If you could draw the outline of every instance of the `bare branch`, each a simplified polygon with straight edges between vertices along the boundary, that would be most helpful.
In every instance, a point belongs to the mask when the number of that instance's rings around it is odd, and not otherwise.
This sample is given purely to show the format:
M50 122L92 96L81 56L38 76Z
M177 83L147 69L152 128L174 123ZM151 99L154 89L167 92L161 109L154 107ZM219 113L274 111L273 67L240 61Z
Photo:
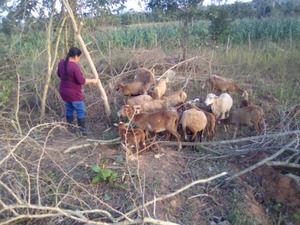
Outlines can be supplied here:
M253 170L258 167L270 161L278 156L287 150L289 146L290 146L296 142L297 140L297 138L294 138L294 139L278 151L274 154L269 157L265 158L267 159L262 160L259 162L251 166L244 170L237 173L226 179L228 181L230 181L248 172Z
M147 202L143 205L132 210L125 214L127 216L135 212L143 207L147 207L147 206L152 204L158 201L161 201L174 196L184 191L197 184L210 182L211 181L215 179L219 178L226 175L227 173L228 172L223 172L221 173L216 175L208 178L204 179L197 180L177 190L176 191L169 194L168 194ZM118 217L118 221L122 219L123 219L122 215L119 219Z

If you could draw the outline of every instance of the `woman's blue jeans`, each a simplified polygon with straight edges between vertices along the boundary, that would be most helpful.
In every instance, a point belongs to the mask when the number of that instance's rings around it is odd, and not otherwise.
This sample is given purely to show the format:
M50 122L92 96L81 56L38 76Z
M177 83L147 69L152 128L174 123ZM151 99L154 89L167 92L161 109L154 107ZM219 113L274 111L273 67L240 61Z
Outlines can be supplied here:
M74 111L76 111L77 117L79 119L84 119L85 117L85 112L86 110L84 102L82 101L66 102L65 100L64 104L65 102L66 110L66 116L73 116Z

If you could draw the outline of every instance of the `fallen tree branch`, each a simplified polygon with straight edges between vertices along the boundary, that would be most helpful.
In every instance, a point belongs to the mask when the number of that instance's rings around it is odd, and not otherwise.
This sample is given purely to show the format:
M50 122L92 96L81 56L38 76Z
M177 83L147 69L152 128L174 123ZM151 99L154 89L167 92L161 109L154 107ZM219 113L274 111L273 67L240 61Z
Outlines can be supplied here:
M216 142L212 142L212 143L225 144L240 143L238 142L252 141L267 138L275 138L284 136L288 136L293 134L298 135L300 135L300 130L295 130L293 131L289 131L280 133L270 134L265 135L255 136L244 138L236 139L232 140L228 140Z
M261 139L270 138L275 138L285 136L294 135L292 134L300 135L300 130L294 130L296 131L291 131L280 133L272 134L257 136L250 137L238 139L221 141L209 142L182 142L182 146L195 146L200 148L204 150L212 152L216 154L221 155L222 153L212 149L212 148L207 146L217 146L228 144L238 143L248 141L253 141ZM119 144L120 142L120 138L115 138L117 139L107 140L97 140L89 139L87 140L89 143L84 143L80 145L68 147L64 152L65 153L69 153L72 151L83 148L91 146L102 145L106 145ZM168 146L174 146L178 145L178 142L170 141L158 141L157 144L162 144Z
M215 198L210 195L206 194L198 194L193 196L192 196L188 198L189 200L197 197L209 197L219 206L223 206L215 200Z
M208 143L210 142L182 142L182 146L195 146L200 148L206 151L209 151L219 155L221 155L221 153L213 150L213 149L210 148L206 146L203 146ZM177 146L178 144L178 142L172 141L159 141L156 143L161 144L168 146Z
M246 169L239 172L226 179L226 181L230 181L248 172L253 170L266 163L270 161L278 156L287 150L289 146L290 146L296 142L297 140L297 138L294 138L294 139L278 151L274 154L269 157L264 159L257 163L251 166Z
M223 172L221 173L216 175L205 179L200 179L193 182L173 192L166 195L164 195L158 198L156 198L153 200L149 201L142 205L126 213L125 216L128 216L133 213L141 209L158 201L161 201L174 196L184 191L197 184L210 182L211 181L215 179L219 178L226 175L227 173L228 172ZM117 219L117 221L118 221L122 220L124 216L122 216Z
M300 135L300 130L293 130L295 131L290 131L279 133L265 135L255 136L237 139L229 140L216 141L208 142L182 142L183 145L190 146L196 146L209 145L213 145L230 144L243 142L248 141L253 141L266 138L275 138L285 136L294 135L292 134L299 135ZM178 142L173 142L163 141L158 142L167 145L178 145Z
M268 162L267 165L271 166L280 167L284 167L291 168L300 169L300 164L292 163L283 162L279 161L270 161L272 162Z
M197 57L198 56L194 57L191 58L180 62L175 65L174 65L164 72L159 78L159 79L164 76L166 75L164 74L166 74L171 70L177 67L182 64L187 63L185 62L191 61L197 58Z
M118 136L118 138L110 140L96 140L88 139L87 141L91 143L85 143L80 145L72 146L68 148L64 151L65 154L75 150L88 147L92 146L101 145L107 145L118 144L120 143L120 139Z

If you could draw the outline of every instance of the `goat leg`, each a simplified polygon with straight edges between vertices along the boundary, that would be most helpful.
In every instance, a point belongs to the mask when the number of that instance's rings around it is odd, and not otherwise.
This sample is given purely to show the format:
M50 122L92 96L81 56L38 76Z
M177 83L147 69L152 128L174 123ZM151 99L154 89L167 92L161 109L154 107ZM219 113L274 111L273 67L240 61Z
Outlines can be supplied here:
M233 139L237 138L236 137L236 136L239 126L237 124L234 129L234 132Z

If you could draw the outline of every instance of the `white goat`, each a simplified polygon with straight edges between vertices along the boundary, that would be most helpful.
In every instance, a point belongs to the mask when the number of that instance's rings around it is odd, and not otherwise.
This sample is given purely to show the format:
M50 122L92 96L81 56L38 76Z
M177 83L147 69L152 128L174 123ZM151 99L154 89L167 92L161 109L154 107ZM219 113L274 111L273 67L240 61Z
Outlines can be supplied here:
M233 104L233 101L230 95L226 93L221 94L220 96L216 96L215 94L211 93L209 94L208 94L206 99L205 102L206 106L211 105L211 109L213 113L217 119L224 119L228 117L229 116L229 112Z

